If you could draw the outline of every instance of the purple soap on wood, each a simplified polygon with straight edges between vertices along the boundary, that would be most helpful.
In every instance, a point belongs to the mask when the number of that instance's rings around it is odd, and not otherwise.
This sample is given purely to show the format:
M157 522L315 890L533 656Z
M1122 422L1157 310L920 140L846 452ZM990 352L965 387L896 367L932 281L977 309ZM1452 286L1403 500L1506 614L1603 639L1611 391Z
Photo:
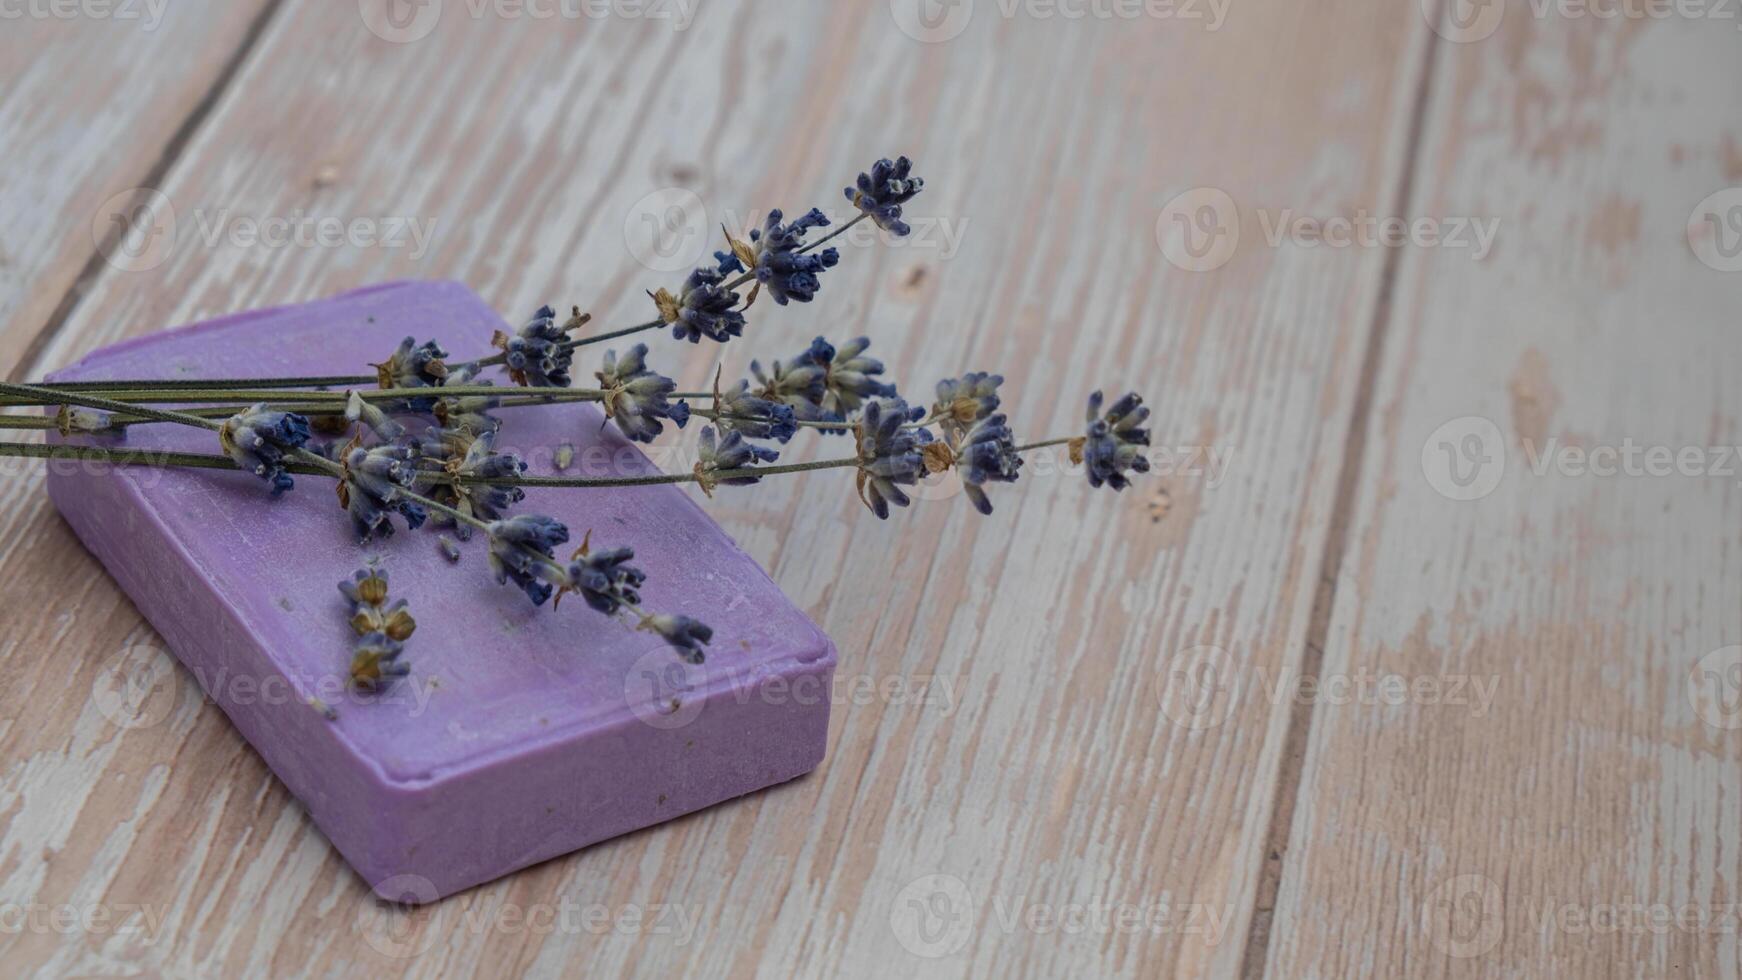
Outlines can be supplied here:
M274 501L259 477L239 472L56 465L47 479L52 499L69 524L354 868L385 898L425 902L567 852L799 776L817 766L824 754L835 651L829 640L686 494L673 485L623 489L532 489L514 512L548 513L600 547L632 546L646 575L644 609L695 616L714 627L705 665L684 665L659 638L600 615L573 596L558 609L534 608L521 591L492 580L483 534L460 544L462 560L451 565L428 528L359 546L328 478L298 475L295 489ZM385 284L304 305L241 314L108 347L53 376L58 379L294 376L363 373L407 336L441 341L458 360L481 356L502 319L458 283ZM412 672L379 699L343 689L354 638L337 584L377 554L390 572L391 597L408 599L419 626L405 646ZM570 475L652 473L654 466L588 403L503 410L497 449L519 451L535 474L553 472L554 450L566 441L577 450ZM128 447L218 452L215 434L155 423L129 430Z

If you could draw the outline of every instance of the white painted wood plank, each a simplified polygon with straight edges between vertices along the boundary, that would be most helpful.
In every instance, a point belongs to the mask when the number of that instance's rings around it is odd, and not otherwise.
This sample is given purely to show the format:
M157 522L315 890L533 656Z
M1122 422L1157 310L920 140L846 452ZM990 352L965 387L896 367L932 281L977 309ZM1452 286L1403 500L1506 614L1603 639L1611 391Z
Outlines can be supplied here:
M4 151L4 174L0 176L0 363L11 374L101 246L118 256L117 269L136 265L135 258L115 250L114 218L131 216L135 192L159 166L177 132L212 89L266 5L266 0L181 0L152 3L13 3L0 16L0 148Z
M963 369L1003 369L1016 424L1035 436L1078 429L1085 395L1099 385L1144 389L1157 413L1157 445L1216 452L1224 469L1163 474L1120 497L1035 466L984 521L961 499L936 499L884 526L861 511L847 482L821 474L718 498L713 512L841 644L842 664L828 760L813 777L514 875L413 916L398 947L350 872L215 710L188 703L191 681L150 650L128 663L165 666L171 709L158 724L120 730L89 705L116 650L156 641L49 512L31 475L7 477L0 564L20 601L2 606L4 756L11 829L0 835L0 882L43 903L145 903L163 915L155 937L20 936L4 954L77 971L119 961L170 971L347 973L403 965L421 976L499 968L541 975L636 972L723 976L1190 975L1233 972L1245 944L1289 708L1248 696L1197 718L1180 690L1187 650L1211 644L1271 675L1291 669L1301 649L1362 348L1384 256L1377 250L1269 249L1254 209L1281 203L1323 215L1383 207L1400 159L1420 21L1411 10L1308 10L1277 1L1219 26L1172 18L1075 21L979 9L957 38L925 45L895 29L888 5L703 6L688 31L631 19L558 23L482 17L450 3L427 38L397 45L367 34L347 5L300 5L281 14L162 190L178 212L178 232L149 278L104 276L36 366L42 371L125 335L261 304L300 300L395 276L460 277L516 318L543 301L582 303L610 324L646 316L645 288L677 280L636 260L637 202L663 187L691 188L718 220L838 201L842 184L877 155L911 152L929 183L912 212L960 240L878 249L853 243L811 308L758 305L749 336L722 351L655 342L654 363L700 385L722 353L729 373L801 349L813 334L868 335L912 393ZM434 224L427 247L267 247L202 233L231 217L421 218ZM1167 264L1157 239L1175 195L1213 183L1241 206L1240 248L1223 267L1198 274ZM683 928L600 933L582 922L542 931L510 925L516 911L681 907ZM1138 930L1048 928L1031 910L1085 906L1140 915ZM960 945L927 943L916 907L938 885L970 906L928 905L969 925ZM381 949L418 951L401 965Z
M1742 407L1733 378L1742 366L1735 316L1742 278L1733 259L1742 240L1742 110L1733 21L1539 16L1515 3L1488 38L1441 49L1413 213L1500 219L1496 248L1483 262L1452 249L1407 249L1378 379L1348 558L1339 577L1306 769L1279 904L1270 972L1278 976L1737 976L1736 911L1742 864L1741 610L1738 606L1739 485L1731 458ZM1398 697L1377 687L1333 697L1324 683L1382 676L1444 686ZM1632 445L1634 473L1592 471Z

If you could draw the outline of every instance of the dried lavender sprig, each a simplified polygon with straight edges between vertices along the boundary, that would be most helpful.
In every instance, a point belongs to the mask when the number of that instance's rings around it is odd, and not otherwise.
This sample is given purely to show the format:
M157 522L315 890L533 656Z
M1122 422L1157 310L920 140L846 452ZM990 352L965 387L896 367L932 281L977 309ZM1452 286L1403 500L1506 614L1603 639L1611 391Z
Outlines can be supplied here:
M361 385L374 382L379 378L374 374L268 378L182 379L132 379L50 382L39 383L33 387L65 391L141 391L149 389L176 390L226 389L250 387L257 389ZM662 318L626 327L565 341L560 346L569 350L608 341L667 325ZM797 249L795 254L805 254L848 232L851 228L872 215L862 212L827 234ZM451 371L468 367L500 366L506 362L506 354L500 353L448 365ZM730 290L749 283L756 278L752 269L741 274L722 287Z
M5 442L0 440L0 457L82 460L124 465L231 470L240 468L226 455L140 449L113 449L104 447ZM695 473L661 473L621 477L596 478L522 475L513 477L462 477L453 481L473 485L514 486L529 488L600 488L648 486L696 482ZM857 457L844 457L800 463L782 464L720 471L713 476L718 480L786 474L852 466L858 463ZM1017 446L1018 453L1073 443L1078 437L1061 437ZM330 475L332 470L308 463L294 463L286 469L300 475ZM430 479L440 482L448 478L442 474L430 474ZM430 503L427 499L406 493L420 503Z

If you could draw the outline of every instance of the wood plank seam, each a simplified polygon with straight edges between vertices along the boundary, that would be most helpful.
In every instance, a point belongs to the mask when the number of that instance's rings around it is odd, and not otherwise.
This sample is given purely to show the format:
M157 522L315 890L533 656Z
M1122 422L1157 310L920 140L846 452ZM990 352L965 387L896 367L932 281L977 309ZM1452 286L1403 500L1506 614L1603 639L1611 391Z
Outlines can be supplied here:
M1354 503L1369 439L1369 419L1392 312L1392 303L1404 245L1387 247L1359 371L1353 407L1343 445L1330 522L1296 682L1302 685L1318 684L1339 579L1352 532ZM1239 973L1249 980L1267 975L1276 902L1279 893L1317 700L1290 699L1288 724L1278 768L1260 874ZM1418 67L1402 156L1391 201L1391 214L1406 215L1413 198L1436 62L1443 44L1431 30L1442 12L1438 2L1426 11L1420 35L1426 46Z
M194 136L207 120L273 20L284 0L269 0L252 22L206 92L191 109L167 140L139 185L141 189L154 187L161 183L184 152ZM45 322L38 329L9 373L7 380L14 382L26 381L33 365L105 271L106 259L126 232L119 225L106 233L103 242L95 242L86 262Z

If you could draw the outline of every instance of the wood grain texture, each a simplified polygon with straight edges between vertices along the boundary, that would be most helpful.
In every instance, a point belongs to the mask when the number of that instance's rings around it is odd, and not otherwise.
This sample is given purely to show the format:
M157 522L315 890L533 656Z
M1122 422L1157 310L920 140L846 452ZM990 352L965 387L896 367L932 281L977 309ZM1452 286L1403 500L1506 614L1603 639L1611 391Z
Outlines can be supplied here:
M199 0L170 2L140 0L105 4L9 3L0 30L0 147L4 147L5 173L0 178L0 365L17 366L102 248L112 254L120 238L114 218L131 214L140 187L150 181L180 130L222 79L224 70L269 0ZM113 270L131 265L124 251Z
M1514 3L1492 37L1441 49L1411 213L1500 219L1496 248L1486 261L1452 249L1406 248L1375 395L1347 560L1339 577L1320 683L1393 676L1420 688L1318 698L1270 955L1275 976L1736 977L1742 816L1742 685L1742 616L1738 606L1739 485L1733 449L1742 417L1735 315L1742 279L1699 261L1687 238L1714 256L1710 211L1736 247L1742 191L1702 208L1707 195L1742 182L1735 146L1742 124L1733 21L1539 16Z
M681 277L643 265L639 202L662 188L691 189L708 209L703 235L771 208L837 207L842 184L878 154L912 153L930 183L915 208L921 240L885 248L853 243L810 308L758 305L748 337L722 350L654 341L654 363L699 386L722 356L728 373L801 349L813 334L867 335L911 392L964 369L1003 369L1012 419L1033 435L1075 431L1092 387L1143 389L1157 413L1156 445L1219 454L1215 471L1161 473L1120 497L1036 463L984 521L945 487L886 526L863 513L847 482L822 473L721 496L711 506L727 528L838 641L843 656L827 761L810 778L556 860L408 916L381 908L47 509L34 472L14 467L0 489L0 565L9 599L0 609L1 889L43 907L141 909L137 932L28 930L0 938L0 956L56 972L295 973L523 971L540 976L627 972L713 976L1226 975L1242 960L1291 705L1255 696L1194 698L1191 649L1276 677L1297 669L1383 252L1267 247L1254 208L1288 207L1323 215L1382 209L1398 173L1424 23L1410 6L1313 8L1267 1L1232 11L1216 31L1182 18L1064 20L981 7L953 40L924 44L896 30L888 4L702 5L687 30L635 18L549 23L450 4L428 37L397 45L368 33L350 4L295 4L279 14L161 187L179 217L169 250L149 276L102 275L30 373L159 326L404 276L462 278L515 318L544 301L581 303L610 325L646 316L644 289ZM1167 202L1201 184L1225 189L1242 210L1240 248L1221 268L1196 274L1167 264L1157 240ZM428 248L241 244L228 221L299 216L425 221ZM622 925L621 915L657 906L660 927ZM960 944L918 926L966 922ZM1140 931L1100 918L1126 908Z

